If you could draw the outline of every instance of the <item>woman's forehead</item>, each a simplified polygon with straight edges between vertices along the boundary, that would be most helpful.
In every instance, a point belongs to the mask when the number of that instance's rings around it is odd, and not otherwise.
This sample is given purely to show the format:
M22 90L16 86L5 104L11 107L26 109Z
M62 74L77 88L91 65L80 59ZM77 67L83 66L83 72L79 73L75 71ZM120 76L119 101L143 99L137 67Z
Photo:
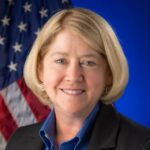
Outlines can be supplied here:
M58 55L59 54L64 55L68 55L70 53L79 53L87 56L88 57L99 55L100 52L99 52L95 50L90 46L89 45L85 40L85 39L80 36L80 35L72 33L72 31L65 29L67 30L64 30L58 33L53 41L49 46L49 50L51 54L56 55L56 54Z

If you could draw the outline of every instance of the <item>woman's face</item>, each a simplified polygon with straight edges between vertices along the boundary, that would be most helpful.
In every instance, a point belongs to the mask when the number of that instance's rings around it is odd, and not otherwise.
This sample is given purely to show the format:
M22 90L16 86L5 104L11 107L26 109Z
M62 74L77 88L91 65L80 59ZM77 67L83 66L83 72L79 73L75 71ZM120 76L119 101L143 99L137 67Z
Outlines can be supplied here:
M40 78L44 84L47 93L54 106L56 112L63 114L70 115L83 116L87 116L91 111L102 95L105 88L107 84L109 84L110 80L108 67L104 58L99 53L94 50L89 46L78 36L74 34L68 30L62 30L56 37L52 43L49 47L49 51L44 57L42 66L39 72Z

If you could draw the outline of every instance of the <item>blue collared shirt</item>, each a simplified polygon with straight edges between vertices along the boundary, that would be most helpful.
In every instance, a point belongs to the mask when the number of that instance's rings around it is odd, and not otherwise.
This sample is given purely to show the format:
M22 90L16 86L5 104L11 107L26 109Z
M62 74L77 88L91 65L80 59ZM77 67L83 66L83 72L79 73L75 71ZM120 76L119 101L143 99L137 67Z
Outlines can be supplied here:
M55 125L55 113L54 109L53 109L44 123L41 128L39 133L41 138L45 144L45 150L87 150L87 147L89 140L87 136L90 131L90 130L95 119L96 115L99 110L99 104L98 102L92 111L88 116L85 121L82 128L80 130L75 137L68 141L66 141L60 144L60 146L59 148L55 140L55 130L56 132Z

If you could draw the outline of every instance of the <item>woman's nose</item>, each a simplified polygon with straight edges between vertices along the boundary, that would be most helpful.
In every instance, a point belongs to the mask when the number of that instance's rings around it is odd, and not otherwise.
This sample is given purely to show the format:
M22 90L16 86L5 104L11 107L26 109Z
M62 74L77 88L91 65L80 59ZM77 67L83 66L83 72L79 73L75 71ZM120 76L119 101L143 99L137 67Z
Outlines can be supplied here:
M84 78L83 72L82 69L79 64L71 64L69 65L68 66L68 67L66 71L66 76L65 77L66 81L73 82L82 82Z

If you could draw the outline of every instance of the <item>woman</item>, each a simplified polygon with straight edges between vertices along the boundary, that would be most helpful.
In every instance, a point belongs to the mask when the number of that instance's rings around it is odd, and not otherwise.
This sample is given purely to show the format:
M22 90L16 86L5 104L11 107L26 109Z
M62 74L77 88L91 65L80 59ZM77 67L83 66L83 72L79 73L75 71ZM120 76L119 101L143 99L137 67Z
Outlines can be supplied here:
M11 138L7 146L6 150L59 150L111 150L150 150L150 130L136 124L124 117L115 110L112 103L122 95L128 81L128 65L122 49L116 36L109 24L100 16L88 10L79 8L73 8L68 10L63 10L54 15L46 24L38 36L26 61L24 73L25 80L28 86L39 98L45 104L52 106L52 111L44 123L40 123L24 127L19 128Z

